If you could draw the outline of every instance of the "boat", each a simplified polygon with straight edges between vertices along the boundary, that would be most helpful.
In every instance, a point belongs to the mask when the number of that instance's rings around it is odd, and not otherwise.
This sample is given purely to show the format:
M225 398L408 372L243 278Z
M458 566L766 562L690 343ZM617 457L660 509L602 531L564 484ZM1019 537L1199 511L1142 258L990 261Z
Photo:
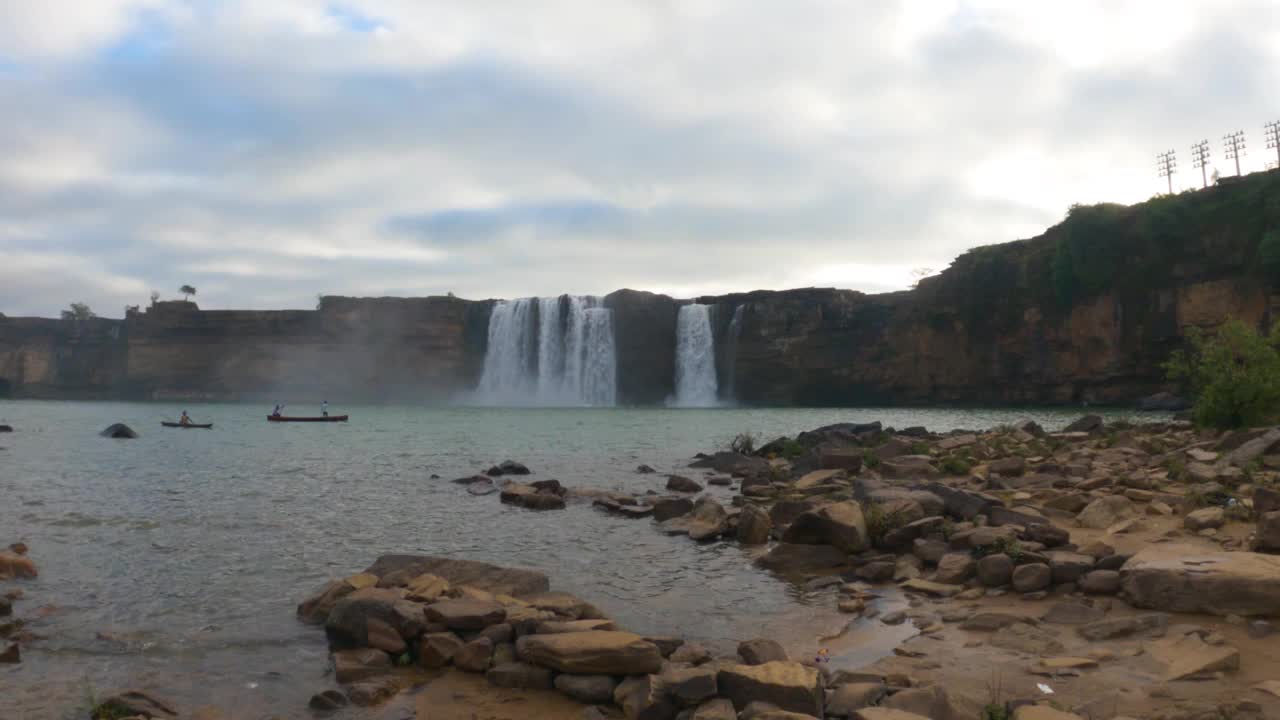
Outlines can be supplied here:
M182 424L184 423L162 421L162 427L192 429L210 429L213 427L213 423L202 424L192 423Z
M318 416L293 416L271 415L267 416L268 421L275 422L348 422L348 415L342 415Z

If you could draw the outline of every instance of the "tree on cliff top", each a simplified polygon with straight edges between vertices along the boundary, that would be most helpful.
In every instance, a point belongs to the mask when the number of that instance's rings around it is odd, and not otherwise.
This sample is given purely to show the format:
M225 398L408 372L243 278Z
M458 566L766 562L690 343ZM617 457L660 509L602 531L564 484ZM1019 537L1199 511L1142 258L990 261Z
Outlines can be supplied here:
M74 302L70 304L70 309L61 311L61 319L65 321L78 321L87 320L96 316L87 304L82 302Z
M180 287L179 292L184 295L184 300L189 300L189 297L197 294L196 287L189 285L184 285Z
M1189 351L1176 351L1164 366L1171 379L1180 383L1193 399L1193 417L1198 425L1220 428L1236 428L1266 424L1280 415L1280 322L1275 325L1268 336L1264 336L1255 328L1237 319L1231 319L1209 334L1193 327L1188 333Z

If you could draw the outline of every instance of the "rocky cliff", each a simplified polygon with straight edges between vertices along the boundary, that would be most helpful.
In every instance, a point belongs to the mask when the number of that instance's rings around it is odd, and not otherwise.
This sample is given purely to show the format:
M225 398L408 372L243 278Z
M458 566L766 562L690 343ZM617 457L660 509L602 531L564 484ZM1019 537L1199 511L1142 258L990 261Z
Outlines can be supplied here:
M1280 172L1269 171L1194 193L1159 198L1131 207L1104 205L1073 208L1065 221L1036 238L973 249L913 291L876 295L827 288L747 293L696 299L712 306L719 383L723 397L760 405L846 405L876 403L1126 403L1163 386L1160 364L1180 343L1187 327L1213 325L1232 315L1260 325L1273 321L1272 288L1258 261L1258 244L1267 230L1280 227ZM187 302L162 302L122 320L69 321L0 317L0 396L164 399L318 398L442 402L473 387L483 365L492 301L473 302L454 298L325 298L315 311L203 311ZM684 300L624 289L604 299L613 314L621 404L658 404L670 396L674 382L677 312Z

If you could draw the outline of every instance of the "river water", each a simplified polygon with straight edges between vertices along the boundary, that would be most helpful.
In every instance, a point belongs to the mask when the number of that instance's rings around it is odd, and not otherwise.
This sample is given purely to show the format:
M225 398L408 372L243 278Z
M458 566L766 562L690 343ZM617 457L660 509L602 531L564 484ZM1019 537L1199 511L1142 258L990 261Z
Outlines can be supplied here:
M774 627L783 633L809 618L832 623L830 595L813 596L752 566L749 552L730 542L701 545L656 533L648 522L606 516L582 502L563 511L538 513L501 505L496 495L475 498L447 481L509 458L526 463L538 479L557 478L567 486L640 491L662 488L663 476L636 474L640 462L664 472L683 472L694 452L723 448L736 433L750 431L765 439L836 422L880 420L887 425L979 429L1030 417L1052 430L1074 419L1080 411L908 409L553 409L334 407L331 412L352 414L347 424L268 424L264 407L229 404L187 406L196 422L214 422L213 430L161 429L161 419L175 419L184 406L159 404L0 401L0 420L17 430L0 436L0 545L25 541L41 571L38 580L0 584L24 590L14 610L41 639L23 647L23 663L0 667L0 718L71 717L91 695L131 686L152 687L184 707L216 705L235 718L305 717L308 695L329 686L323 632L295 621L294 606L327 578L357 573L384 552L436 554L543 570L555 589L576 592L636 632L694 636L722 649ZM125 422L143 435L137 440L108 440L96 434L112 422Z

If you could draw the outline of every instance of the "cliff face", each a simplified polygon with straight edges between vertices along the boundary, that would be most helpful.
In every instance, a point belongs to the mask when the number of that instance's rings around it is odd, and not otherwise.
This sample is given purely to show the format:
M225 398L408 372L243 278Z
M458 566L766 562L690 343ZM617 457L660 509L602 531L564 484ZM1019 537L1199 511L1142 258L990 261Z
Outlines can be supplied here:
M1191 326L1212 326L1231 316L1261 325L1273 321L1271 288L1258 260L1258 243L1267 230L1280 227L1280 172L1267 172L1200 192L1156 199L1133 207L1095 206L1073 209L1066 221L1037 238L974 249L913 291L872 296L844 290L807 289L698 298L711 306L721 396L760 405L848 405L878 403L1124 403L1163 387L1161 364ZM492 301L473 302L450 298L328 298L317 311L203 311L186 302L161 303L122 321L95 319L83 322L0 317L0 396L222 399L320 398L439 402L473 388L483 365ZM677 313L684 300L623 289L604 299L613 312L620 404L661 404L674 390Z

